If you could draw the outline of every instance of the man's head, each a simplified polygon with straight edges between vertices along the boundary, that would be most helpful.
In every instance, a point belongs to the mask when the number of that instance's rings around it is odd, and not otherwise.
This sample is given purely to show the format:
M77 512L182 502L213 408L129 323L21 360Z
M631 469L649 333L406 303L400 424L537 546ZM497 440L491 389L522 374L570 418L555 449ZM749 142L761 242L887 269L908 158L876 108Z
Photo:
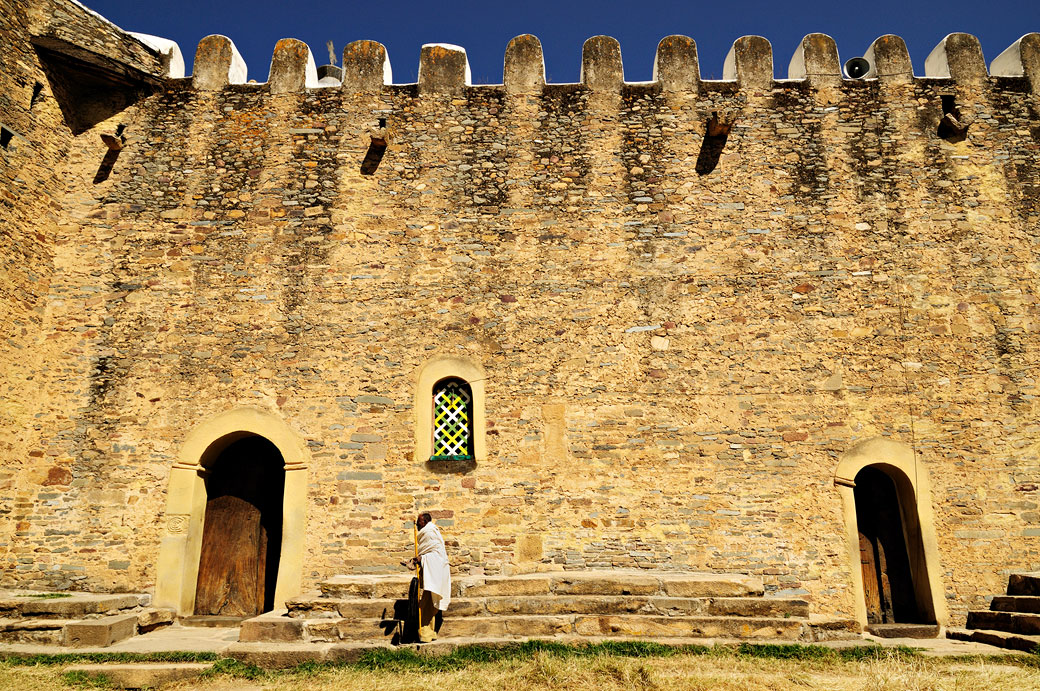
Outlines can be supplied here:
M432 521L432 515L428 512L423 512L418 515L416 520L416 524L418 529L422 529L428 524Z

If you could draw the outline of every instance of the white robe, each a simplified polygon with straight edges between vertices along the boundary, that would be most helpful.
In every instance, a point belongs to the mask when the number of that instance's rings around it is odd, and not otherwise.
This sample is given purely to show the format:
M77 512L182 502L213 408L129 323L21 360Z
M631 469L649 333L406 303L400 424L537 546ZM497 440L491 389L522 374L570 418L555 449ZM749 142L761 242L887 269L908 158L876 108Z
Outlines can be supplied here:
M431 521L418 532L418 547L422 570L422 585L424 590L430 592L434 606L441 611L446 610L450 602L451 596L451 588L450 567L443 538L437 526Z

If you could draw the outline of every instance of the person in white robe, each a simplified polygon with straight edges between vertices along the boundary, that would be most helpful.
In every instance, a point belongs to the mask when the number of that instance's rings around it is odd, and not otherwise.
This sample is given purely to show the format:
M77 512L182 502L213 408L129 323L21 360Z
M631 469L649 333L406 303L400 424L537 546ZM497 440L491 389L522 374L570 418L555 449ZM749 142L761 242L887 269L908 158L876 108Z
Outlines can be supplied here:
M437 610L445 611L450 603L451 597L451 587L450 566L442 535L428 512L424 512L417 517L416 524L418 529L418 562L413 558L413 568L417 563L420 567L420 586L422 593L419 604L420 616L419 636L421 642L430 642L437 637L434 627L434 621Z

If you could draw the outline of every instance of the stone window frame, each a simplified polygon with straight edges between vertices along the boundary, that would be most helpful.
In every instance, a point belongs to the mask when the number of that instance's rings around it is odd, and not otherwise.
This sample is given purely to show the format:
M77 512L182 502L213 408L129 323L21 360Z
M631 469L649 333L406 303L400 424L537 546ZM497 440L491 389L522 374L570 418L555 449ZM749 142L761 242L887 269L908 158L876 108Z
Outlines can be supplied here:
M487 459L485 414L486 392L485 387L486 375L484 369L470 358L457 356L443 356L429 360L420 367L417 374L415 392L415 460L428 463L432 458L434 426L433 404L434 386L447 379L463 380L470 388L472 413L471 428L472 462L479 463Z
M278 414L259 409L242 407L219 414L199 424L186 436L170 475L156 575L155 606L172 608L181 616L193 615L201 552L207 496L205 484L208 467L231 442L249 436L261 436L271 442L281 454L284 462L285 481L282 512L282 536L278 574L275 590L274 609L284 608L286 601L301 593L306 532L307 478L310 459L306 443Z
M940 626L940 638L944 635L948 620L936 535L929 476L927 469L916 456L914 449L907 444L883 437L876 437L859 442L843 455L835 471L834 483L841 495L856 620L865 628L868 624L860 552L859 533L854 490L856 476L863 468L874 467L886 473L894 481L902 515L904 536L909 546L914 539L919 541L924 559L913 575L918 602L930 607L936 623ZM908 519L908 510L916 510L916 521Z

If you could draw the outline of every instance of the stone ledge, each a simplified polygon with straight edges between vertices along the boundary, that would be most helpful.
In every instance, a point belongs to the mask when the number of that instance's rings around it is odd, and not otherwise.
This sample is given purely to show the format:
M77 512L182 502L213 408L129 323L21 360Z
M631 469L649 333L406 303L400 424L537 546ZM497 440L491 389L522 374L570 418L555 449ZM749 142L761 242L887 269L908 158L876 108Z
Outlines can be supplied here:
M97 682L103 683L110 687L129 689L156 688L166 684L195 678L213 667L213 663L129 663L127 664L87 664L73 665L65 668L65 672L81 672Z

